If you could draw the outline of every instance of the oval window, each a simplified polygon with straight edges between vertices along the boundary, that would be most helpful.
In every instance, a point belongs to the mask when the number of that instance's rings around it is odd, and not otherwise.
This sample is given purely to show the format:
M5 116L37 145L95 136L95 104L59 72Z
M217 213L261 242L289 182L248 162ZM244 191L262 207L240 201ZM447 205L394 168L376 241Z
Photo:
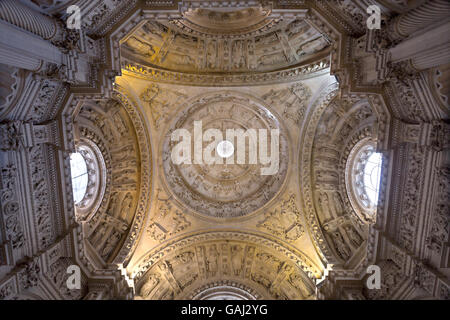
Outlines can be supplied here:
M351 152L347 161L345 179L346 186L348 191L348 195L353 208L358 215L364 220L371 223L374 222L378 201L380 185L382 161L382 154L376 152L375 144L370 139L364 139L355 145Z
M76 204L82 201L86 193L88 182L88 176L87 165L85 160L83 156L78 152L70 154L70 158L71 174L72 182L73 196L75 204Z

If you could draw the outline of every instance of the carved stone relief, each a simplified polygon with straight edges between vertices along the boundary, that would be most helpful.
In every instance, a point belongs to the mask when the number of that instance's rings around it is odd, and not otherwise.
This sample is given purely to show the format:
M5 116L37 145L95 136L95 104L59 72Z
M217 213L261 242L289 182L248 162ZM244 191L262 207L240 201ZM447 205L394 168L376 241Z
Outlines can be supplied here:
M349 188L350 180L354 177L348 171L348 163L355 156L350 152L358 142L374 137L377 132L369 127L377 121L369 104L361 102L355 105L353 101L334 99L325 110L318 124L313 148L314 178L314 187L316 199L316 209L324 229L340 261L348 261L363 242L367 236L367 228L363 224L373 223L373 215L366 212L353 202L353 189Z
M187 218L171 201L171 197L160 195L163 193L161 189L157 189L155 212L156 214L152 219L149 226L148 225L147 231L151 238L156 241L164 241L168 237L175 235L189 227L191 223Z
M139 153L137 149L136 135L132 124L127 113L119 102L115 100L108 100L86 105L81 110L78 116L78 124L81 134L81 138L97 150L98 155L105 164L103 168L99 166L93 168L99 172L92 172L92 180L102 179L107 186L102 192L99 191L92 195L99 198L94 202L98 205L89 205L85 208L83 203L91 203L88 183L88 191L77 210L84 216L87 224L87 234L90 242L104 261L108 261L117 253L117 249L123 241L128 232L135 213L140 177ZM80 153L83 147L80 141Z
M281 200L280 206L272 211L265 214L265 219L259 222L257 226L260 228L265 229L272 234L280 237L288 241L294 241L301 237L304 233L304 228L302 224L301 215L297 207L295 197L292 193L285 200Z
M203 10L190 11L186 14L185 19L167 21L149 21L138 30L122 46L122 52L128 58L142 62L147 65L164 69L191 73L198 72L215 72L272 71L299 63L311 57L325 48L330 44L313 27L302 20L291 19L287 21L265 20L262 12L258 13L256 9L251 8L240 12L221 13L228 16L222 22L210 16L215 14L219 20L222 15L212 11L207 15ZM259 14L263 20L255 25L260 27L258 31L250 32L251 28L244 28L236 22L247 15L254 16ZM197 23L193 23L189 19L202 21L206 19L214 23L217 27L207 29L200 27ZM231 26L240 26L242 31L234 30ZM222 34L226 30L235 33L227 35ZM219 28L220 23L226 24L226 28ZM214 35L220 30L221 34ZM253 21L257 18L245 22Z
M254 101L250 98L234 92L218 92L205 95L189 103L189 107L177 115L164 139L163 146L163 154L161 159L167 184L176 197L191 209L206 216L224 218L242 216L257 210L274 197L284 182L288 167L289 155L286 135L283 128L276 117L262 105ZM203 130L211 128L221 130L223 139L226 139L226 129L242 130L242 134L249 129L266 129L268 150L271 145L271 130L279 129L279 164L278 171L273 175L261 175L262 168L267 166L258 161L254 164L250 164L250 153L249 141L245 140L245 155L246 159L244 164L237 163L237 156L233 155L235 164L218 163L210 164L185 164L175 165L171 159L172 149L176 143L170 141L171 133L178 128L187 129L194 136L194 121L202 120ZM203 142L203 150L208 147L209 143Z
M180 249L165 257L155 264L137 284L140 299L182 299L192 293L203 283L226 279L248 285L262 294L265 298L274 299L310 299L314 297L312 285L306 275L288 259L282 257L278 254L246 243L232 240L199 243L188 248Z

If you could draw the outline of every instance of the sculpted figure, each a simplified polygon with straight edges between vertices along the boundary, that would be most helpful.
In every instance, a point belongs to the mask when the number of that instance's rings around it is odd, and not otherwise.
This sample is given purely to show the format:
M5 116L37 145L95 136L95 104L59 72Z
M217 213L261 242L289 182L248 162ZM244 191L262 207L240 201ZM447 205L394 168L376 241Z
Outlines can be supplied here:
M241 271L242 267L243 261L242 253L243 249L240 245L235 245L231 247L231 253L232 257L231 260L234 272L235 275L239 275Z
M149 57L153 56L155 53L155 51L151 45L140 40L134 37L131 37L127 42L129 45L135 52L143 55Z
M208 272L213 276L215 275L218 269L218 263L219 253L217 250L216 245L212 245L209 249L209 253L207 257L207 262L206 260L207 268Z
M350 250L346 244L345 244L344 240L341 235L338 231L337 231L333 233L333 237L336 248L336 249L341 257L345 260L347 260L350 258L351 254Z
M126 218L128 213L132 206L132 204L133 196L129 193L127 193L122 203L122 209L121 207L120 217L124 218L124 219Z
M150 275L146 283L141 287L140 294L144 299L148 297L156 286L159 284L160 280L159 276L155 274L151 274L153 275Z
M310 54L320 51L328 45L326 41L322 37L315 40L309 42L305 44L303 44L297 52L299 56L303 55Z

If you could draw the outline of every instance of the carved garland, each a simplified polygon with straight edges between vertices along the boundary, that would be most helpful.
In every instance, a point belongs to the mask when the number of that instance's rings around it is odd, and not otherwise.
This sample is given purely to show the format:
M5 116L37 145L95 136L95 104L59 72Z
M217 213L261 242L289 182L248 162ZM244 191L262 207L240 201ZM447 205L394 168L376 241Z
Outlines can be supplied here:
M330 61L328 57L314 62L307 65L280 71L242 75L213 75L191 74L161 70L145 66L135 62L124 59L122 61L123 74L141 79L152 81L179 84L184 84L200 86L239 86L253 84L264 84L283 83L287 81L298 81L320 76L329 72Z

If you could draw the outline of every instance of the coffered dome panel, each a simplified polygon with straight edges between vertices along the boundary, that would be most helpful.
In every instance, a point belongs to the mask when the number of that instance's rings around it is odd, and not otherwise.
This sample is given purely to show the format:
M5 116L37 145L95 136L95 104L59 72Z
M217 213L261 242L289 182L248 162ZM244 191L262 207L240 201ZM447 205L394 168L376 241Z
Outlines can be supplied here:
M165 136L162 148L162 164L167 184L177 198L188 207L194 211L210 217L230 218L246 215L261 208L275 196L283 185L288 169L289 156L287 136L277 117L262 104L240 93L225 91L211 93L195 99L190 102L189 107L182 111L176 118ZM213 164L207 164L206 156L212 154L214 143L218 144L222 139L216 139L212 142L203 140L202 148L204 157L200 163L194 159L195 146L191 164L184 163L176 165L171 159L172 151L177 143L171 141L172 133L179 129L186 129L196 140L194 126L199 130L198 124L202 126L203 133L211 129L217 129L224 139L230 140L236 149L232 157L224 159L217 155ZM264 143L268 149L266 155L270 158L273 154L273 148L280 148L280 157L264 165L261 161L261 148ZM249 134L252 130L255 134L256 142L252 151L249 138L243 137L243 145L239 141L243 134ZM235 130L237 139L227 137L229 129ZM275 132L279 132L278 146L272 139L278 139ZM266 173L270 168L274 170L273 174ZM240 161L238 157L242 157L244 161ZM228 162L232 158L233 164Z
M313 27L302 19L279 20L267 18L267 12L261 9L249 8L244 10L228 12L214 11L204 9L187 12L184 19L165 21L149 21L124 40L121 48L121 52L124 62L128 61L163 70L187 73L237 73L250 72L254 73L271 72L301 65L313 59L322 58L327 55L328 41Z
M268 17L271 11L267 9L250 7L248 8L237 10L236 9L214 10L198 8L184 13L184 19L176 20L175 21L177 25L181 24L187 28L197 32L200 34L219 35L242 35L254 31L256 31L274 22L274 19L269 19Z

